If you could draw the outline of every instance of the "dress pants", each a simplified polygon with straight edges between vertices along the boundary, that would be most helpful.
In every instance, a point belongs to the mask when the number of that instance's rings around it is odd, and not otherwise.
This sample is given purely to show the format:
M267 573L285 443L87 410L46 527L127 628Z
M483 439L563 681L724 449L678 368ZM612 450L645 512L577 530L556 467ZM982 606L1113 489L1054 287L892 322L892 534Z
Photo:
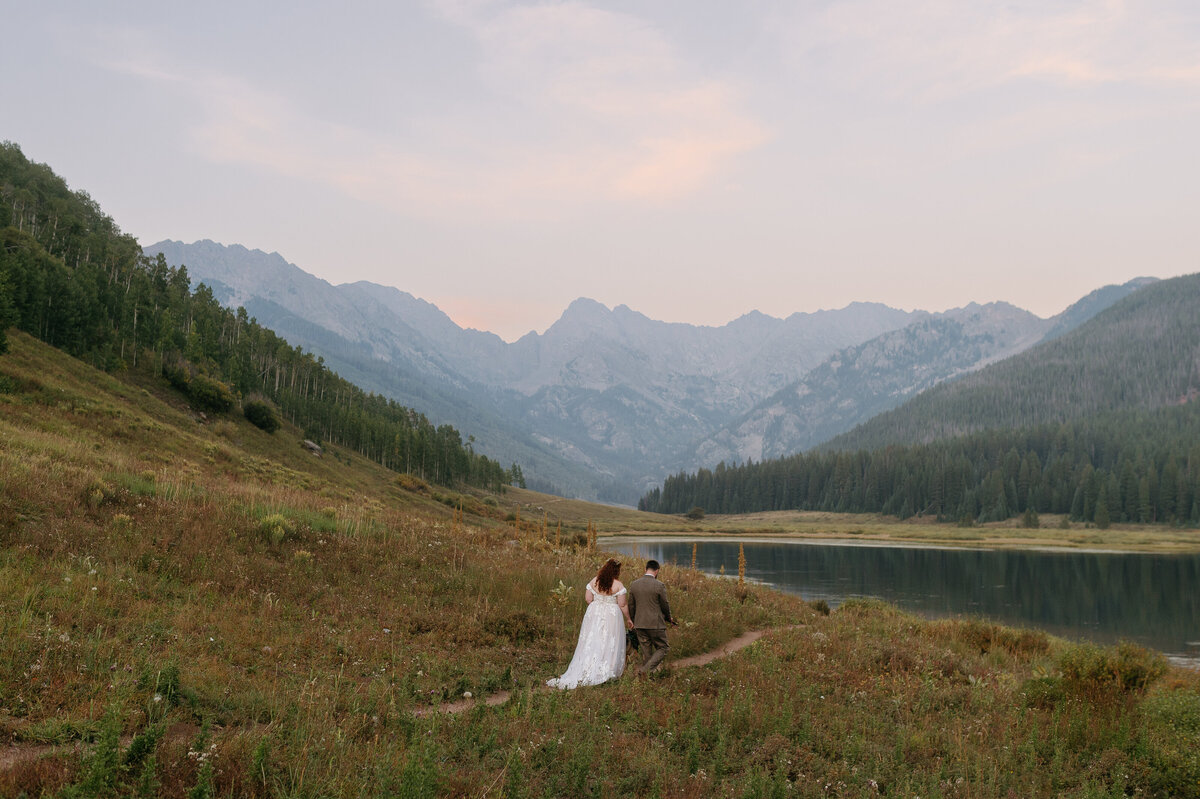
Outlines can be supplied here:
M639 647L642 654L643 662L640 671L644 673L650 672L657 668L668 653L669 645L666 635L666 628L656 629L634 628L639 641Z

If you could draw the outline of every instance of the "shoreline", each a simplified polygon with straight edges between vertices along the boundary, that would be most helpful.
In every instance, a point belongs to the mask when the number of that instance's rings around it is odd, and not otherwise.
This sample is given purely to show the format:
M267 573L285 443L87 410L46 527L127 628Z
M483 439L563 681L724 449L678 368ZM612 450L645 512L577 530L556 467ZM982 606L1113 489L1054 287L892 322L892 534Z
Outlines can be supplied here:
M1056 553L1152 555L1175 555L1184 556L1200 554L1200 532L1196 542L1183 544L1166 541L1124 546L1118 545L1098 546L1088 543L1062 542L1058 543L1044 539L1035 539L1025 542L1006 537L985 538L946 541L917 537L899 539L879 536L848 536L814 535L798 532L754 532L736 533L724 531L675 531L669 532L628 530L619 532L607 532L600 535L597 541L669 541L692 540L735 543L794 543L803 545L952 550L956 551L999 550Z

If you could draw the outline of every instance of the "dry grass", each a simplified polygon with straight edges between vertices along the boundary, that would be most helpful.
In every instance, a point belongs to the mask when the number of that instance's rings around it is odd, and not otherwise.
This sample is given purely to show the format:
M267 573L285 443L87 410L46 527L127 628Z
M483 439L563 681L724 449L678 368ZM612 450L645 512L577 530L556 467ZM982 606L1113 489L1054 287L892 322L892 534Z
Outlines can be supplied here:
M170 393L97 374L18 334L0 362L0 376L16 389L0 394L0 742L0 796L73 795L252 796L904 796L1197 795L1200 791L1200 692L1194 675L1172 670L1148 688L1122 689L1138 675L1162 673L1147 653L1079 651L1034 633L969 622L922 623L882 605L850 602L829 616L792 597L672 567L666 572L674 611L685 623L672 636L673 659L704 652L749 629L800 624L713 665L566 693L532 691L569 661L582 612L581 589L604 555L581 548L578 535L541 535L542 514L522 512L524 530L502 522L515 496L488 499L406 481L347 453L316 459L299 447L294 429L269 436L237 418L201 425ZM511 702L449 718L413 712L470 692L476 697L512 689ZM571 523L615 525L617 517L573 509ZM1131 679L1117 683L1102 676L1113 667ZM563 604L559 581L574 588Z
M917 517L902 521L890 516L809 511L778 511L731 515L709 515L698 521L683 516L648 513L626 508L565 499L521 489L510 489L500 504L507 512L519 512L523 518L549 516L552 524L561 520L565 528L575 532L584 530L590 520L603 535L683 535L687 537L741 535L927 544L961 547L1011 547L1082 549L1175 553L1200 551L1200 530L1145 524L1115 524L1107 530L1072 522L1061 528L1062 517L1051 514L1042 515L1039 528L1022 528L1019 518L969 527Z

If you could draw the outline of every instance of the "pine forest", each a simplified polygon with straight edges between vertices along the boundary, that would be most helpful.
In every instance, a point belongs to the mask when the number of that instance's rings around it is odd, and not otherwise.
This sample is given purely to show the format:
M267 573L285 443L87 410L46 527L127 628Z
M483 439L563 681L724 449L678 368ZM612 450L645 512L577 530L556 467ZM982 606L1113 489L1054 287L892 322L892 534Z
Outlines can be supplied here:
M3 330L12 325L105 371L138 370L161 377L183 391L197 411L221 413L231 411L241 402L246 410L268 408L302 429L306 437L343 446L392 469L445 485L464 483L498 489L512 478L512 471L473 450L452 425L433 425L424 415L354 385L326 368L322 359L292 346L239 309L235 312L221 306L203 283L192 290L186 268L147 258L134 238L124 234L86 193L73 191L47 166L29 161L15 144L0 143L0 353L4 348Z

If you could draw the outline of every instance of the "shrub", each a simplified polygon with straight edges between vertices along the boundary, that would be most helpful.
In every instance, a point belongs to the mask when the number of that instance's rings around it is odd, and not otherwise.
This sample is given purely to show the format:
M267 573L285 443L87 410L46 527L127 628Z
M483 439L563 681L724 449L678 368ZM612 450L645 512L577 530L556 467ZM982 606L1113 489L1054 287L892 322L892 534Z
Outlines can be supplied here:
M703 520L705 516L705 510L701 507L697 506L692 508L685 514L686 518L695 521Z
M199 409L220 413L229 411L234 406L234 398L232 390L228 384L202 374L193 376L188 387L188 394L192 404Z
M404 490L425 493L429 493L429 484L420 478L410 474L401 474L396 477L396 482L399 487Z
M1128 642L1121 642L1117 647L1114 665L1114 675L1117 686L1126 691L1143 690L1165 675L1168 669L1168 664L1164 655Z
M173 387L182 392L187 393L191 382L191 372L186 362L179 361L175 363L164 365L162 372L164 376Z
M243 414L247 420L260 429L271 435L281 427L282 423L274 404L264 398L255 397L243 403Z
M295 527L291 520L280 514L271 514L259 520L258 531L262 538L274 546L278 546L285 541L295 536Z
M1132 691L1143 690L1166 673L1167 663L1164 656L1128 642L1122 642L1114 649L1103 649L1092 644L1077 644L1067 649L1060 655L1059 664L1064 680L1078 688L1089 689L1116 689L1122 691Z
M1039 654L1045 654L1049 649L1049 639L1045 632L1011 628L977 619L947 620L931 624L930 631L944 640L959 640L983 655L999 647L1014 655L1027 657Z
M93 479L84 490L84 503L90 508L95 509L105 504L113 502L118 498L118 490L108 483L100 479Z

